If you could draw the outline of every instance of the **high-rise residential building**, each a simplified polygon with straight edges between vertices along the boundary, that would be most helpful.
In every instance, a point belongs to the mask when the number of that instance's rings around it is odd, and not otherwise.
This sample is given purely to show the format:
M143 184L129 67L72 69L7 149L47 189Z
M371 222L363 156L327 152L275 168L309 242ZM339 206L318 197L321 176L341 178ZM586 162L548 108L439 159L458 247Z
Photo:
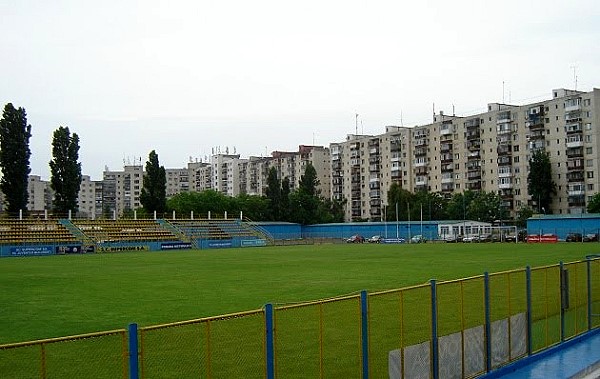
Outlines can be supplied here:
M28 193L28 198L27 211L38 211L51 210L52 206L53 192L50 186L50 182L41 179L41 177L37 175L29 175L28 180L28 185L27 189Z
M534 151L542 149L549 153L557 193L551 206L554 214L575 214L585 212L587 202L592 195L599 191L600 183L597 172L600 144L600 89L587 92L559 89L553 91L551 100L522 105L490 103L484 113L467 116L444 115L442 111L433 117L433 123L412 127L387 127L385 134L374 136L349 135L345 141L331 144L331 197L338 199L347 199L346 219L362 219L381 220L381 206L386 203L386 195L392 182L396 182L403 188L412 192L421 191L439 192L448 197L457 192L468 190L495 192L501 196L503 205L513 217L520 208L528 206L540 212L539 201L532 198L527 189L527 178L529 171L529 161Z
M122 171L113 171L105 170L103 174L103 190L102 194L103 214L110 214L114 212L117 216L121 216L125 212L132 211L140 207L140 195L143 184L144 169L142 165L125 165Z

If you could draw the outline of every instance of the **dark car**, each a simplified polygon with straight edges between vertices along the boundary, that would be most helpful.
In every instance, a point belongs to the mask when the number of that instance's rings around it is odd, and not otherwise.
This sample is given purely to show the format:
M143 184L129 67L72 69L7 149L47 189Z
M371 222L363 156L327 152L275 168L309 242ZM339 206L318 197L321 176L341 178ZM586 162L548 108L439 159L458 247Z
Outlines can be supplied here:
M569 233L566 238L565 241L568 242L581 242L583 238L581 233Z
M598 242L599 238L598 234L586 234L583 238L583 242Z
M363 243L365 242L365 238L363 236L359 235L354 235L352 236L345 241L348 243Z

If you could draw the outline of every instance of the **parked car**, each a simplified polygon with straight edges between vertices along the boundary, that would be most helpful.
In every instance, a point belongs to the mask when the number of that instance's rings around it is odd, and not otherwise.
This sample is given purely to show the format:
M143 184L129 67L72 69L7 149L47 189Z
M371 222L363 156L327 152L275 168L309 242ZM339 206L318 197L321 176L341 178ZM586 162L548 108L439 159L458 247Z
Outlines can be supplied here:
M490 234L486 234L484 235L480 235L478 238L478 242L492 242L492 236Z
M598 242L599 238L598 234L586 234L583 238L583 242Z
M425 243L426 241L425 237L421 235L415 235L410 239L410 243Z
M473 242L479 242L479 236L475 235L473 235L469 236L463 237L462 242L468 243Z
M382 240L382 243L390 244L394 244L405 243L406 241L404 238L400 237L398 238L394 237L392 238L386 238Z
M581 233L569 233L566 238L565 241L568 242L580 242L583 240L582 235Z
M352 236L345 241L348 243L363 243L365 242L365 238L362 236L357 234Z
M371 237L366 241L369 243L381 243L383 238L379 235L375 235Z
M443 236L443 240L448 243L455 243L461 240L462 240L459 236L455 235L448 235L444 237Z

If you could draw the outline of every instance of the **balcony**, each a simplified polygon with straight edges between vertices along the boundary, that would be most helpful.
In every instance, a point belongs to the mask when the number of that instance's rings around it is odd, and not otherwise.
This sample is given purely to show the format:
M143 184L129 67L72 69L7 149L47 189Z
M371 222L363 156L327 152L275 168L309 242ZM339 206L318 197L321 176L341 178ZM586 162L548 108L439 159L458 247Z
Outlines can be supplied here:
M442 126L440 128L440 135L443 136L452 135L453 133L453 125L451 124L442 124Z
M399 162L401 158L400 154L392 154L391 157L391 162Z
M572 111L574 112L570 112L566 113L564 117L567 124L579 122L583 121L582 120L582 116L580 111Z
M442 177L441 182L442 184L447 183L452 183L454 182L454 178L451 176L447 177Z
M513 129L511 124L504 123L500 124L500 122L497 126L497 134L500 135L505 134L509 134L513 132Z
M379 148L377 147L373 147L369 149L369 154L372 155L378 155L379 153Z
M568 196L571 197L580 196L584 196L585 194L585 190L581 189L573 189L568 191Z
M372 199L369 201L369 205L372 207L380 207L381 205L381 200L379 199Z
M584 175L583 171L573 171L575 172L571 172L567 173L567 178L568 182L582 182L584 179Z
M470 141L473 140L479 140L479 139L481 135L479 130L475 131L466 133L466 139Z
M513 183L511 182L507 182L509 183L500 183L499 182L498 187L500 190L507 189L512 189L513 187Z
M416 148L414 151L414 156L422 156L427 155L427 149L425 148Z
M467 179L470 181L481 180L481 173L482 172L478 171L467 172Z
M566 144L567 149L572 148L583 147L583 140L579 138L568 138Z
M504 111L497 114L497 124L506 124L511 122L511 115L510 111Z
M351 166L360 166L360 159L352 159L350 160Z
M480 157L480 152L478 151L473 151L469 153L467 157L468 157L469 160L475 159L479 159Z
M576 147L578 148L573 148L567 149L567 157L570 158L576 158L583 157L583 147Z
M498 176L499 178L503 178L512 177L513 175L513 174L510 170L506 170L504 171L500 171L498 172Z
M426 177L417 177L417 179L415 181L415 185L418 186L426 186L428 181Z
M414 163L414 167L425 167L427 164L427 162L423 161L415 161Z
M581 206L585 206L585 195L575 195L573 196L568 196L568 202L570 207Z
M454 189L454 184L452 183L442 183L442 184L441 188L442 192L452 192Z
M567 169L570 170L583 170L584 166L584 160L580 158L581 159L569 159L567 162Z
M565 130L568 134L573 133L579 133L583 131L582 124L581 122L575 122L577 123L566 124L565 126Z
M502 145L497 147L497 153L499 156L504 155L510 155L512 152L512 146L510 145Z
M379 177L375 176L370 178L369 179L369 183L379 183L381 179Z
M379 169L379 165L378 164L374 164L369 166L369 171L372 172L377 172L381 169Z
M442 145L441 143L440 150L442 152L451 152L453 149L453 145L448 143L443 143Z
M529 135L529 138L530 140L545 139L545 134L546 136L545 130L534 130L536 131L532 131Z
M369 196L372 200L374 198L379 199L381 196L381 191L378 190L374 190L369 192Z
M453 155L451 154L441 154L440 157L441 162L444 163L452 162L453 160Z
M479 127L480 123L480 119L478 118L474 118L476 119L471 119L464 122L464 127L468 129L470 128L474 128Z
M429 141L425 138L420 138L415 140L415 147L426 146L427 146L428 142Z
M572 99L565 101L565 112L570 112L577 111L581 110L581 98L574 98L576 99Z
M472 190L481 190L481 182L479 181L475 181L477 182L471 182L467 183L467 189Z

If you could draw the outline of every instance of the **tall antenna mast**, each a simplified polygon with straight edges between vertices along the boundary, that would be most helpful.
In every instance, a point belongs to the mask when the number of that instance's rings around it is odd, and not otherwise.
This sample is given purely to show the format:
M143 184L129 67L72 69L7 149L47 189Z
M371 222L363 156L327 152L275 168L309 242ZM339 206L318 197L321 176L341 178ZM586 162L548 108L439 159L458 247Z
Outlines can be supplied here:
M502 84L502 102L504 105L505 101L505 81L503 81Z
M577 66L573 65L575 66L571 66L571 67L573 70L574 87L574 90L577 90L577 73L576 75Z
M359 114L357 113L355 113L355 134L358 135L358 118Z
M403 128L403 114L401 109L400 122L401 120L401 125Z

